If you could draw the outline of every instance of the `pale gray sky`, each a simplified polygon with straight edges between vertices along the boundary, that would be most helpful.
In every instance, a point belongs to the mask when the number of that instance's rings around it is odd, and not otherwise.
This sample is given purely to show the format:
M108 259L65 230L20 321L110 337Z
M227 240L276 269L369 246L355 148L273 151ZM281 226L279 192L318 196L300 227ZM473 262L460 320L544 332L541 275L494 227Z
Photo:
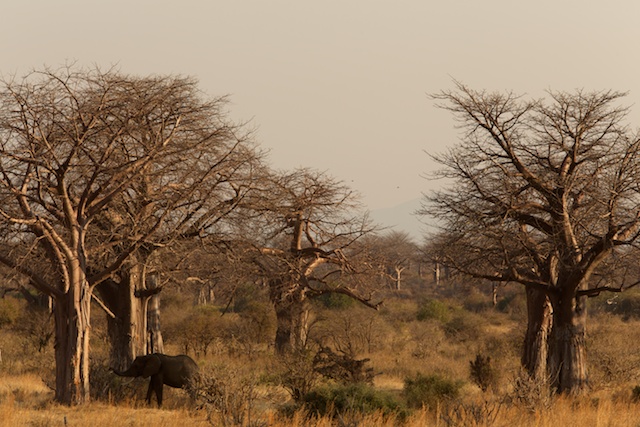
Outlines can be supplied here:
M44 65L58 66L70 61L107 68L116 63L122 72L145 75L171 73L195 76L210 95L231 94L231 117L240 120L252 119L260 144L271 151L271 164L281 169L305 166L327 171L359 191L370 209L388 208L415 199L434 185L419 177L434 167L424 151L437 152L458 140L450 115L434 108L426 94L452 87L452 77L476 89L511 90L539 97L544 90L605 89L631 91L626 103L634 105L630 119L633 127L640 125L640 60L638 56L640 2L633 0L544 0L529 2L511 0L455 1L407 0L326 0L322 1L284 0L186 0L178 1L154 0L6 0L2 6L0 32L0 73L20 75Z

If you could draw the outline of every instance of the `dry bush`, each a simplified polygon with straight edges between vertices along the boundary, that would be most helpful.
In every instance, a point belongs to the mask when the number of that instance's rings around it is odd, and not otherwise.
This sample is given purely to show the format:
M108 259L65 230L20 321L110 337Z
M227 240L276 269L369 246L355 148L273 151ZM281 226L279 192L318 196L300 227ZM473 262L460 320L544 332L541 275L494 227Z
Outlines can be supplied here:
M462 297L462 307L466 310L475 313L483 313L492 311L494 309L493 298L490 286L481 286L473 287Z
M496 390L499 382L499 377L500 373L491 360L491 357L480 354L477 354L475 360L470 362L470 377L475 384L478 385L483 392L490 390Z
M415 320L418 308L418 304L416 298L406 299L398 299L390 298L385 300L384 304L380 310L380 315L386 319L387 321L394 329L402 325Z
M200 378L195 387L196 398L199 406L207 410L207 418L212 425L237 426L252 425L258 395L256 378L242 374L236 370L221 367L208 372L201 372Z
M524 291L520 290L519 292L514 292L507 294L503 297L499 298L496 307L497 311L504 313L508 315L512 318L518 319L522 318L526 316L526 299Z
M631 289L626 292L617 294L604 293L591 301L589 306L593 311L595 313L609 313L618 316L624 320L640 320L640 291L637 289Z
M174 342L179 346L182 353L191 353L198 357L206 357L210 354L217 356L228 354L244 355L254 359L267 348L275 332L275 319L271 309L263 303L253 302L243 304L244 309L241 313L232 312L222 313L219 308L212 306L196 306L187 311L178 318L167 322L165 337L166 342Z
M319 383L320 379L319 373L314 369L313 362L313 353L308 350L300 350L298 352L280 357L276 360L272 368L273 375L271 381L287 390L291 397L295 401L299 401Z
M552 379L538 379L531 377L528 373L521 371L513 380L511 392L506 397L507 402L516 405L528 412L533 413L538 411L551 409L556 400L556 394L550 386Z
M370 359L356 359L346 354L337 354L327 347L323 347L315 355L312 362L314 370L324 377L330 379L343 383L364 383L372 385L374 376L373 369L367 365Z
M347 310L330 311L321 313L310 334L310 338L324 347L329 347L355 358L358 354L368 354L388 348L388 339L392 332L391 328L379 314L373 310L358 307Z
M209 353L214 342L219 338L223 338L227 329L228 331L228 323L233 321L230 316L222 317L220 313L215 307L209 306L197 306L187 310L180 319L168 322L165 328L165 339L168 341L173 341L181 347L181 352L187 354L192 352L197 356L205 356Z
M589 355L589 369L591 386L596 389L603 388L613 389L622 387L629 388L640 381L640 355L635 347L628 344L640 341L640 321L636 320L625 321L614 315L598 314L591 319L588 341Z
M447 323L443 326L445 332L449 338L462 342L471 342L477 340L481 335L483 328L487 323L487 321L485 317L478 314L469 312L462 310L458 310Z
M22 315L19 322L16 326L16 330L22 333L30 350L42 352L53 345L54 325L53 315L48 309L40 307L29 307Z
M126 378L115 375L110 369L106 359L93 359L90 369L91 398L97 401L115 404L121 404L125 403L130 404L139 401L143 402L148 386L150 380L141 378ZM165 392L169 387L164 387Z
M448 339L443 329L438 321L433 320L431 321L412 322L409 326L412 339L410 348L411 354L414 358L424 360L431 359L439 353L443 353L448 343Z

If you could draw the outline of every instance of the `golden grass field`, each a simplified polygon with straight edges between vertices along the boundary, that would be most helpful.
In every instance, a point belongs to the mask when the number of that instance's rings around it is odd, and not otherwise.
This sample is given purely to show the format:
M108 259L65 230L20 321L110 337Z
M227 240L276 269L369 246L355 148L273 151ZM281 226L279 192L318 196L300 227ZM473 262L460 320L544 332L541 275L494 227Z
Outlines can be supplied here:
M580 397L529 395L523 400L514 399L514 381L519 375L519 348L523 331L522 315L488 309L479 312L457 310L460 319L450 318L417 321L415 299L389 300L385 309L378 313L356 307L341 311L319 312L315 334L332 338L334 344L351 346L361 358L368 358L375 374L374 388L401 398L405 379L418 373L443 375L462 384L458 398L430 407L412 410L404 417L376 412L366 414L346 412L337 418L311 416L303 410L281 411L291 397L282 386L270 380L283 365L278 365L269 346L256 347L236 346L232 351L225 341L211 348L207 355L194 355L204 373L220 377L226 401L222 406L195 405L182 390L165 388L165 406L160 410L143 402L147 383L141 379L132 384L116 383L114 392L123 391L118 396L102 395L88 404L76 407L61 406L53 402L53 391L50 387L53 358L51 345L41 353L31 351L27 341L15 330L0 327L0 426L207 426L288 427L317 426L460 427L464 426L583 427L640 427L640 404L634 389L640 385L640 319L632 316L628 318L594 310L589 323L588 350L591 391ZM469 363L479 353L490 355L500 374L495 390L484 392L469 379ZM100 334L101 323L95 322L92 361L102 374L92 374L92 388L98 389L110 381L105 362L105 343ZM182 352L167 333L168 354ZM221 406L230 408L227 413L222 413Z
M38 378L28 375L13 377L4 377L0 389L0 426L7 426L119 426L153 427L168 426L199 426L224 425L208 418L206 411L184 408L159 409L127 404L118 406L104 403L93 403L77 407L67 407L51 403L53 394ZM500 408L495 417L485 421L479 420L470 415L466 418L460 415L449 415L425 410L416 412L402 423L394 417L385 417L379 414L361 416L343 417L343 425L382 427L393 427L401 424L408 427L430 426L471 426L576 427L640 427L640 405L629 401L614 401L610 399L579 399L559 398L549 407L531 413L515 406ZM341 424L329 418L308 418L301 411L290 418L278 417L272 410L256 415L250 424L256 426L291 427L327 427Z

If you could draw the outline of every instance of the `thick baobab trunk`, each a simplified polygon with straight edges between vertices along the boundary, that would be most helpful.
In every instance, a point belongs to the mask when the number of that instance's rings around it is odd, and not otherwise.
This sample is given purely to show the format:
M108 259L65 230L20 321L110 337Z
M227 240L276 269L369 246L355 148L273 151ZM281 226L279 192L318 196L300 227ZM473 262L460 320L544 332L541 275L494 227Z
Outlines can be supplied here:
M548 377L547 366L548 360L549 338L551 331L553 320L553 312L550 300L545 293L536 289L526 288L527 312L527 328L524 341L523 352L521 361L524 368L531 377L539 381L547 381Z
M90 402L89 373L90 304L91 300L90 289L84 277L75 277L67 293L61 296L56 297L54 304L55 332L56 385L55 400L62 404L73 405Z
M585 391L588 385L586 347L586 321L587 317L586 306L586 297L577 297L568 292L553 302L553 327L550 339L550 363L549 370L553 384L559 393L579 394Z
M305 347L307 340L309 325L310 308L305 294L300 290L296 290L286 295L274 295L272 288L271 296L275 307L277 330L276 328L275 348L278 354L290 353Z
M110 357L109 364L113 369L123 370L129 367L136 356L146 354L146 330L147 326L146 303L145 298L138 298L136 294L141 286L142 273L137 266L132 266L126 270L120 283L110 280L105 281L97 286L97 290L109 310L114 314L116 318L107 316L107 326L110 345Z

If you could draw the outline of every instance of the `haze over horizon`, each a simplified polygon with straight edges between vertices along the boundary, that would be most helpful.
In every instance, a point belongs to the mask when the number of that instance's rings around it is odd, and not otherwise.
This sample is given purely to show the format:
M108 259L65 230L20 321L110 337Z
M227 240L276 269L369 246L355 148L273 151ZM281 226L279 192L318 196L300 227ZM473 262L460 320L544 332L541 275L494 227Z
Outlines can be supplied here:
M208 95L230 94L230 117L255 127L258 144L269 150L272 166L281 169L308 167L326 171L362 194L364 202L373 212L415 200L438 185L421 177L435 167L427 154L445 150L459 139L451 115L434 107L427 94L453 87L453 78L475 89L508 90L534 97L544 96L544 90L629 90L625 103L633 106L628 119L633 128L640 125L640 84L635 42L640 39L640 28L635 21L640 14L640 3L629 0L564 2L546 0L525 4L504 0L460 3L411 0L396 2L373 0L302 2L292 0L213 2L186 0L178 4L164 0L89 2L76 0L8 2L4 7L5 21L0 29L1 75L21 75L45 65L57 67L71 61L83 66L117 67L126 74L177 74L194 76Z

